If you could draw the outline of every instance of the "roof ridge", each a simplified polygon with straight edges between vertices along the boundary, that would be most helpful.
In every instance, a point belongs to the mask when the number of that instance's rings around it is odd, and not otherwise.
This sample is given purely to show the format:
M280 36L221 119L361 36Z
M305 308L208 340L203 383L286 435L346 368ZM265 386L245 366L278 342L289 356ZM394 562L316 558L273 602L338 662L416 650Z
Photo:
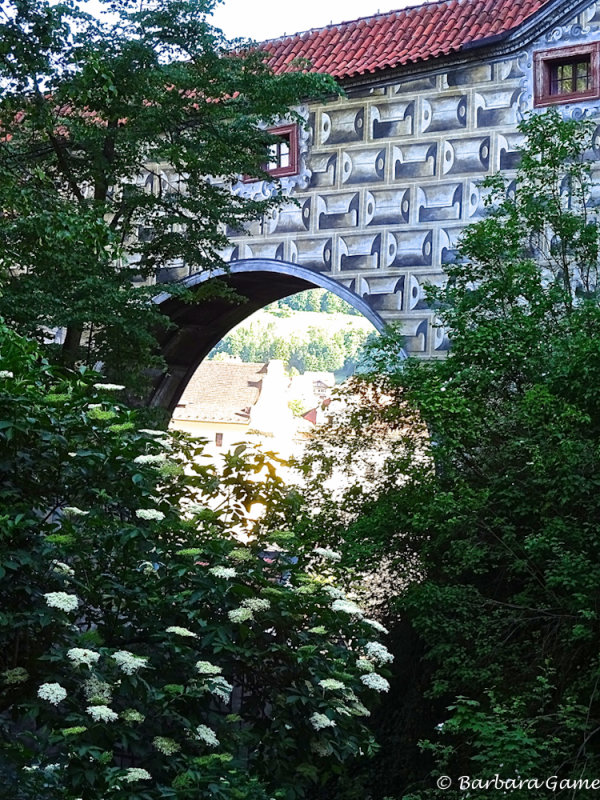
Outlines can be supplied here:
M422 7L449 4L455 0L422 0L422 2L418 2L384 12L380 12L347 20L342 20L338 22L332 22L326 25L293 32L280 35L271 39L262 40L257 44L262 45L290 39L308 34L349 25L363 21L375 19L414 10ZM481 0L456 0L457 3L474 2L481 2Z

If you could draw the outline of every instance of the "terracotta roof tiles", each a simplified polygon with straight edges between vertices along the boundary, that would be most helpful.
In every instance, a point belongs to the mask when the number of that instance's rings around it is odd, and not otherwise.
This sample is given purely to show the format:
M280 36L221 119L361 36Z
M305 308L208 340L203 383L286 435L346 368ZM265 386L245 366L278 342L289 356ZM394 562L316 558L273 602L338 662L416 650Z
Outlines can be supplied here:
M310 60L313 71L326 72L340 79L426 60L459 50L466 45L472 45L491 36L510 32L547 4L550 0L441 0L420 5L292 35L263 43L261 47L271 53L270 64L276 72L283 72L290 68L289 63L298 57Z

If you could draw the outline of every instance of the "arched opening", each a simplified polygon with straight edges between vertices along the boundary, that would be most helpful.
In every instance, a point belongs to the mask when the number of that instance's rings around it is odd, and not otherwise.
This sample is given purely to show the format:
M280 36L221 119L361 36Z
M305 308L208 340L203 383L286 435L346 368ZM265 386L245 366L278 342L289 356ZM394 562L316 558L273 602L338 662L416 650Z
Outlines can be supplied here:
M235 326L259 309L287 296L310 289L320 287L332 292L363 314L380 333L385 325L382 319L370 306L366 300L333 279L292 263L266 259L239 260L231 264L229 270L195 274L181 282L188 287L198 286L216 278L223 280L244 299L240 302L234 302L224 297L214 296L198 304L186 303L166 290L153 299L176 325L165 333L160 342L167 365L167 372L159 380L150 402L154 406L161 406L172 412L197 367L219 341Z

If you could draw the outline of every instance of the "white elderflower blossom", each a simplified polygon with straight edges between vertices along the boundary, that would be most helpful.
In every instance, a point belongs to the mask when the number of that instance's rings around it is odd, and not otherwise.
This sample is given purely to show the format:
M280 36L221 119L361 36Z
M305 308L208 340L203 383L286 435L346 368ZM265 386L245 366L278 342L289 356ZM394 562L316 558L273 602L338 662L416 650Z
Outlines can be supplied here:
M208 572L214 576L219 578L228 579L234 578L237 574L236 569L231 567L216 566L209 569Z
M197 634L186 628L178 626L169 626L166 630L167 633L172 633L183 637L198 638Z
M92 718L96 722L115 722L118 718L118 714L106 705L95 705L86 707L86 711Z
M0 379L9 379L14 378L14 374L12 371L8 370L0 370Z
M390 653L384 645L378 642L368 642L364 649L368 657L381 665L392 662L394 660L394 656Z
M371 713L360 701L356 700L352 703L351 709L351 713L357 716L361 716L370 717Z
M63 592L52 592L43 594L48 606L68 612L76 610L79 604L79 600L77 596Z
M367 673L360 677L361 682L366 686L376 691L389 691L390 685L388 681L377 673Z
M10 685L14 685L25 682L29 679L29 674L25 668L21 667L16 667L14 668L5 670L1 673L6 684Z
M75 506L64 506L62 510L63 515L68 518L73 518L87 516L90 512L81 509Z
M166 456L163 454L142 454L133 459L133 463L137 464L146 465L160 465L166 462Z
M201 724L196 727L197 738L201 740L211 747L216 747L219 745L219 741L215 733L212 729L207 726Z
M362 609L358 605L351 601L342 599L335 599L331 605L331 609L334 611L338 611L355 616L362 617L363 613Z
M331 549L322 547L314 547L314 552L324 558L332 561L337 562L341 561L341 554Z
M50 565L52 571L58 574L71 577L75 575L75 573L73 569L63 562L57 560L53 560Z
M100 654L88 649L82 648L72 648L67 651L67 657L77 666L81 665L90 666L98 662Z
M169 756L174 754L181 750L181 745L176 742L172 739L165 737L158 736L153 739L153 745L157 750L165 755Z
M162 521L165 517L164 513L159 510L155 509L137 509L135 512L136 517L143 520L152 521Z
M147 666L148 658L137 656L128 651L117 651L112 656L113 659L124 673L128 675L134 675L138 670Z
M215 676L222 673L222 668L207 661L197 661L195 667L198 672L203 675Z
M63 700L67 697L67 691L58 683L44 683L38 689L37 694L40 699L45 700L54 705L58 705Z
M256 598L249 598L242 601L241 606L250 609L254 612L258 612L265 611L271 608L271 604L268 599Z
M142 768L128 768L124 776L124 780L129 783L131 783L140 780L151 780L152 778L151 774L146 770Z
M382 624L375 620L365 618L363 621L370 626L383 634L388 634L389 630L382 625Z
M120 716L124 721L129 722L142 722L145 720L145 716L136 710L131 708L128 708L121 712Z
M323 689L332 690L339 690L347 688L344 683L336 679L321 679L318 683Z
M95 383L92 387L98 390L102 390L114 392L124 390L126 386L116 384L108 383Z
M330 727L335 727L336 723L325 715L321 713L316 712L311 715L310 720L311 724L314 729L318 731Z
M97 677L93 676L84 682L83 688L86 699L90 702L96 702L100 701L99 704L103 704L112 700L112 687L107 683L98 679Z
M254 619L253 613L251 609L243 607L233 609L228 612L228 616L231 622L236 623L241 623L250 620Z
M374 667L372 663L368 660L363 658L359 658L356 663L357 669L363 672L368 672L366 673L374 672Z

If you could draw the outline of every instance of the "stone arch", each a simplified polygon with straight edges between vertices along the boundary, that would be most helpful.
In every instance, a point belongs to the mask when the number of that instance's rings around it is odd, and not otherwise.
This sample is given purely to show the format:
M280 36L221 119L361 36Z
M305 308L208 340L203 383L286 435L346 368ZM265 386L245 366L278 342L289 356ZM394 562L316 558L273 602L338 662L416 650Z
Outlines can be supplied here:
M237 304L220 297L212 297L197 304L183 302L166 289L152 299L174 323L174 327L163 334L159 341L167 366L166 374L156 376L155 387L149 403L153 406L160 406L172 411L197 367L219 341L234 327L257 310L283 297L313 288L324 288L346 301L367 318L380 333L386 326L382 318L373 310L365 299L331 278L294 263L269 259L246 259L232 262L227 269L196 273L178 282L190 288L220 278L245 299Z

